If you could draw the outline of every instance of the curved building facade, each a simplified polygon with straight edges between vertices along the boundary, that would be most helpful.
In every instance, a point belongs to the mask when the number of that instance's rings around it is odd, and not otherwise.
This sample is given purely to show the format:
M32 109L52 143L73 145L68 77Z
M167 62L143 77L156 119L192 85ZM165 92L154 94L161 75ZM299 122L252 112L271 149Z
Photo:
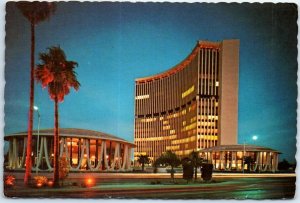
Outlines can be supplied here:
M120 170L122 171L131 169L131 152L135 145L115 136L100 132L90 130L78 129L71 129L60 128L59 131L60 141L59 152L60 157L65 156L69 163L70 171L79 171L83 170L94 171L111 171ZM53 137L54 129L43 129L45 130L33 131L32 166L34 171L53 171ZM5 136L5 140L9 142L8 162L6 168L6 169L19 170L24 170L25 158L26 156L27 132L21 132Z
M244 171L246 170L252 172L262 172L269 171L273 172L277 171L278 165L278 160L280 152L276 150L269 148L259 146L251 145L225 145L221 146L217 146L201 150L200 153L204 159L213 164L214 170L227 171Z
M191 53L186 59L174 67L162 73L148 77L135 79L135 122L134 141L136 146L135 153L135 159L140 154L147 154L153 162L156 159L164 152L170 150L174 152L181 157L187 156L190 152L223 144L237 144L238 84L239 48L239 40L226 40L219 42L199 41Z

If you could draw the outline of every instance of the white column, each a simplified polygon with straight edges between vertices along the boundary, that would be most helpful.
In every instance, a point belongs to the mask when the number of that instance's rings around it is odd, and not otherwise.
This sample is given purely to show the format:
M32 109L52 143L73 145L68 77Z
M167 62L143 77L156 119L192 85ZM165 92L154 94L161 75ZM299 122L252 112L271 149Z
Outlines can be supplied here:
M113 171L116 166L120 168L120 143L116 143L114 156L113 163L111 164L111 168Z
M100 154L98 157L98 162L96 167L94 168L91 167L91 170L94 171L99 170L102 165L103 155L103 143L101 143Z
M87 160L88 169L91 169L92 168L91 164L90 155L90 141L88 138L86 141L86 146Z
M224 154L223 151L220 151L220 169L223 169L224 168L223 157Z
M127 158L128 156L127 163L127 168L125 169L131 169L131 162L132 148L128 146L128 153Z
M14 169L18 167L18 154L17 139L15 138L13 138L13 162L12 166Z
M40 168L39 167L41 163L43 153L44 149L43 151L44 145L43 146L44 137L41 137L40 141L41 141L39 152L39 157L38 155L36 162L37 160L36 167L36 168Z
M24 166L26 154L27 139L28 138L24 137L23 142L23 148L22 157L20 165L20 168L24 168Z
M103 153L104 157L104 162L105 170L107 170L111 167L108 165L107 156L107 152L106 154L107 150L106 145L106 140L103 140L103 151L104 155Z
M11 168L12 168L13 162L13 142L11 139L9 142L9 149L8 160L9 158L8 163L8 167Z
M124 145L124 153L122 167L121 169L124 170L127 164L128 154L128 145Z
M74 171L78 171L80 168L82 164L82 160L84 159L85 145L85 139L83 139L83 144L82 142L79 156L81 157L78 157L78 164L76 168L74 168L71 166L70 165L70 170ZM79 143L79 138L78 141ZM80 141L81 143L81 140Z
M51 167L48 151L48 146L47 142L48 138L46 137L45 136L43 142L44 146L44 150L46 163L49 171L53 170L53 168ZM51 154L50 155L51 157Z

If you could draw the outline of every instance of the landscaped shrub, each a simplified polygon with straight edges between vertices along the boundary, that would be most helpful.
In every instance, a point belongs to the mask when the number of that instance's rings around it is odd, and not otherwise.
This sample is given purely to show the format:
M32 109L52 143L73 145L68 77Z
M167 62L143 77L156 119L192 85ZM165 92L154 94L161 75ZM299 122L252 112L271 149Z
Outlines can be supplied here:
M4 179L4 187L9 188L13 187L15 184L15 176L11 175L6 175Z
M161 181L157 180L158 181L151 181L151 183L152 185L157 184L161 184Z
M35 185L33 186L38 187L42 187L48 184L48 180L47 177L43 176L36 176L34 177Z
M66 157L67 156L62 156L61 158L60 156L59 163L59 178L61 182L61 185L63 185L63 183L64 179L68 176L69 172L69 163Z
M187 182L187 183L191 180L193 179L194 168L192 164L183 164L183 180L184 178Z
M204 181L210 181L212 178L212 174L213 166L212 164L204 163L203 165L202 163L201 172L201 176Z

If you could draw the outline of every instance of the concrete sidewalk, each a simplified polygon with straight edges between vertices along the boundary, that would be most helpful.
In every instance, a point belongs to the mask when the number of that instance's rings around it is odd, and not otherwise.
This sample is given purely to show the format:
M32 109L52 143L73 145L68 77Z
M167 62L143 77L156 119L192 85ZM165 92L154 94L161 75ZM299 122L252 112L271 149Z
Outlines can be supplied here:
M168 173L89 173L83 172L85 173L69 173L67 180L68 179L82 179L90 177L92 177L96 179L166 179L170 178L170 174ZM247 178L257 178L276 177L280 178L281 177L296 177L296 173L268 173L270 174L262 173L255 173L251 174L245 173L246 174L240 173L213 173L213 178L224 178L228 177ZM13 175L15 176L17 180L23 179L24 177L24 173L18 172L5 172L4 175L9 174ZM46 172L42 172L37 174L36 173L32 173L32 177L39 175L45 176L48 178L52 178L53 174L49 172L45 173ZM175 178L182 178L182 173L175 173ZM201 176L201 174L198 174L199 179Z
M231 177L223 178L216 178L211 182L191 182L188 184L183 180L176 180L176 184L172 183L167 173L162 175L169 179L159 180L159 183L152 184L152 180L143 174L144 179L129 179L127 174L122 174L122 179L114 178L116 179L96 180L96 185L90 188L83 187L80 185L69 184L73 182L80 182L84 179L77 179L69 180L69 183L63 187L59 188L51 188L47 187L39 188L31 188L25 187L21 184L14 187L4 190L4 194L8 197L33 198L39 197L46 198L151 198L174 199L283 199L281 198L288 199L293 198L295 194L295 177L289 177L277 176L280 178L274 177L240 178ZM103 175L119 175L117 174L100 174ZM155 174L156 177L162 174ZM18 181L22 184L22 179ZM131 176L137 174L130 174ZM95 178L101 178L99 176Z

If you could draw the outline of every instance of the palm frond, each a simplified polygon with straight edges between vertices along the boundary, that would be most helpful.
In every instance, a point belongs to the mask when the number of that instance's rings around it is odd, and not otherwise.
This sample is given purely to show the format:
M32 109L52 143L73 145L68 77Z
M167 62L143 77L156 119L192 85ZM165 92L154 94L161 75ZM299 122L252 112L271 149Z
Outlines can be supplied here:
M77 92L78 88L79 90L80 84L77 79L76 73L74 70L78 65L78 63L74 61L67 61L66 56L63 50L58 46L55 46L48 48L48 52L44 53L40 53L40 58L41 64L38 64L35 73L35 77L37 81L41 83L43 87L47 86L49 95L51 99L57 98L60 103L64 100L64 96L69 94L71 88L74 88Z
M31 23L36 24L47 19L55 12L56 8L56 4L53 2L40 2L36 1L32 2L22 1L18 1L20 2L16 2L16 5L19 10L20 10L24 17L26 17Z

